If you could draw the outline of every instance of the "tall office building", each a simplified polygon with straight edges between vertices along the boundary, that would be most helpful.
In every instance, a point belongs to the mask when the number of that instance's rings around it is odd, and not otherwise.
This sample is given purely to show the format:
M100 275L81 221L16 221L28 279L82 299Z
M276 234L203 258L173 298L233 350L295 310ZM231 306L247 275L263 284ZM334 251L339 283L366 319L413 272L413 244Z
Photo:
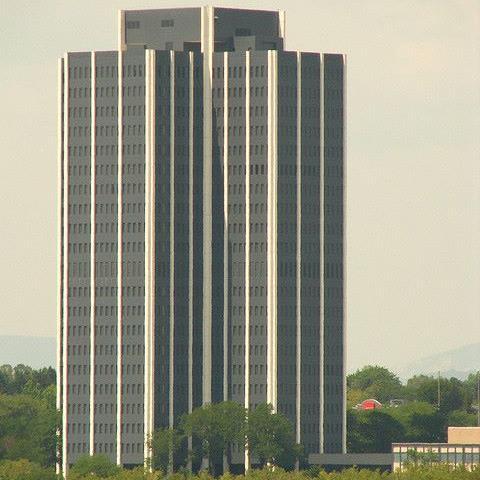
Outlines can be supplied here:
M181 415L203 404L230 399L252 408L266 401L288 416L306 452L341 452L345 447L344 269L344 110L345 56L285 51L285 13L208 7L119 12L118 50L66 54L59 62L59 155L58 408L63 411L61 460L64 471L82 454L104 453L121 465L142 464L150 454L146 441L155 429L174 426ZM244 450L234 449L233 462L244 462Z

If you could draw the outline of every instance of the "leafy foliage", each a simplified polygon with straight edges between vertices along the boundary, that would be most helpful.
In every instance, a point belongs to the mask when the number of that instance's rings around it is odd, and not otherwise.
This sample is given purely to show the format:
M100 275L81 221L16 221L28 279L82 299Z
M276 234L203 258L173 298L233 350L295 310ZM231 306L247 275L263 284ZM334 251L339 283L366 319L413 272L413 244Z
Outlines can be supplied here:
M11 461L11 460L0 462L0 480L54 480L58 478L52 468L47 469L38 464L25 459Z
M470 408L472 404L472 396L470 391L463 382L455 378L447 379L442 377L439 382L437 378L421 376L422 382L416 382L415 389L415 399L419 401L423 401L434 405L438 405L438 385L440 382L440 411L447 413L457 410L466 410ZM407 392L416 378L416 376L407 383Z
M472 375L464 382L454 378L440 380L441 403L438 409L438 378L423 375L415 376L403 386L396 375L384 368L376 366L368 366L348 376L348 418L347 439L349 452L390 452L391 442L443 442L448 425L467 426L476 425L476 409L477 375ZM108 478L135 480L142 478L161 479L160 471L167 472L170 459L169 450L173 447L174 466L180 470L174 474L175 480L183 480L186 476L182 472L188 457L207 458L210 472L214 474L219 471L225 457L228 461L232 444L242 444L247 437L254 462L258 461L261 465L272 464L291 469L301 454L301 447L295 444L292 427L287 418L280 414L275 414L268 405L260 405L256 410L248 412L239 404L231 402L203 406L182 419L177 429L157 431L150 441L154 454L152 465L155 471L148 476L142 468L131 470L122 470L97 457L84 459L89 468L80 472L81 463L71 471L70 479L82 478L89 469L89 479ZM55 407L55 371L50 368L37 370L21 365L14 367L6 365L0 367L0 463L0 480L51 479L55 461L56 427L60 419ZM309 475L318 479L376 478L372 472L346 471L339 477L311 470ZM370 397L379 399L386 406L380 410L370 411L355 410L351 407ZM248 477L269 477L294 479L294 475L276 468L275 472L254 470L248 473ZM438 478L421 471L415 471L414 476L394 477L388 478ZM401 398L407 402L395 408L388 406L388 399ZM186 436L193 436L194 452L187 452ZM441 478L448 478L441 469L433 473ZM204 472L201 480L209 480L209 476ZM225 476L225 480L233 480L234 476Z
M184 439L184 435L176 429L162 429L155 432L151 441L151 446L153 453L152 468L166 472L168 471L171 453L174 457L178 452Z
M444 433L444 418L435 406L423 402L415 402L395 408L386 410L394 419L401 423L404 429L404 435L401 441L412 442L439 442L443 441ZM400 441L397 438L396 442Z
M215 404L209 404L194 410L191 414L184 416L181 423L181 427L184 433L197 439L202 447L202 456L207 457L209 461L208 465L211 472L215 472L215 465L222 463L223 455L228 453L231 445L236 442L243 442L245 435L245 423L246 413L244 407L235 402L228 401Z
M39 399L26 395L0 395L0 459L16 460L24 458L43 465L54 465L55 459L56 429L58 414L55 409L55 404L48 397Z
M56 370L50 367L36 370L24 365L20 364L14 367L7 365L0 366L0 393L11 395L20 394L26 394L34 396L41 395L49 387L55 385L56 379Z
M93 475L99 478L106 478L114 476L120 472L120 467L110 461L108 457L104 455L94 455L92 456L84 455L79 457L72 469L70 477L76 478L80 478Z
M375 398L381 402L385 402L391 399L401 397L403 390L402 383L398 377L387 369L383 367L369 365L347 376L347 385L349 389L361 391L365 394L363 399L370 398Z
M316 467L305 471L297 472L286 472L279 468L275 469L251 470L244 476L227 473L218 478L222 480L310 480L314 479L321 480L478 480L480 476L480 470L475 470L471 472L461 468L454 468L444 465L429 465L429 458L412 458L411 464L405 471L392 473L383 473L376 471L352 468L337 472L328 473ZM52 469L43 468L39 465L25 460L0 462L0 480L53 480L57 478ZM116 473L106 477L101 477L94 473L81 474L72 472L67 476L67 480L162 480L166 478L159 472L149 472L140 467L132 470L119 469ZM176 473L169 476L169 480L214 480L214 477L203 471L197 475L192 475Z
M478 376L472 375L464 382L454 378L446 379L423 375L414 376L403 386L396 375L381 367L368 366L347 377L348 390L347 397L348 404L347 419L348 423L347 436L348 451L357 453L390 451L390 442L446 442L446 433L448 425L465 426L476 426L476 415L472 405ZM375 398L383 402L385 407L380 410L364 411L351 408L368 398ZM388 400L395 398L403 399L405 404L395 407L389 407ZM438 390L440 382L440 406L438 406Z
M348 432L353 432L347 436L347 448L349 452L366 453L387 453L391 451L391 444L405 435L405 430L403 424L390 415L380 410L374 410L370 411L349 411L347 417Z
M265 404L259 404L256 409L248 413L247 434L249 448L253 456L257 458L261 466L272 465L281 465L288 468L292 468L301 451L300 447L296 445L293 430L290 422L282 413L273 413L273 406Z

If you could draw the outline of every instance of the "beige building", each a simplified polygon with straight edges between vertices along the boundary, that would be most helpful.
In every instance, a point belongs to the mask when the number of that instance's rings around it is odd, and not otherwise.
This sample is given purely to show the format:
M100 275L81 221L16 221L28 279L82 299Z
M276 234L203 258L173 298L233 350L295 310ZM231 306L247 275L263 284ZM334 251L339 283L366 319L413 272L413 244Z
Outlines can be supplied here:
M445 463L457 467L464 466L468 469L480 465L480 427L448 427L448 443L396 443L392 444L393 459L393 471L402 470L406 465L411 463L420 464Z
M480 427L448 427L448 444L480 444Z

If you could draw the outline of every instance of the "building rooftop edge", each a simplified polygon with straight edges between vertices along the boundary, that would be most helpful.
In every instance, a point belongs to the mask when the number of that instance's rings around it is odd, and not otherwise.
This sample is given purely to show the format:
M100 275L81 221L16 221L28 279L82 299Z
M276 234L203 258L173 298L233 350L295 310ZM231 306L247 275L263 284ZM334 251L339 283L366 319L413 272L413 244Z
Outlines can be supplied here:
M199 10L203 8L208 8L228 10L250 11L269 12L283 13L286 11L283 9L271 9L253 8L249 8L226 6L221 6L209 4L204 5L200 5L195 7L174 7L156 8L122 9L118 9L119 12L146 12L151 11L174 10Z
M346 54L338 52L323 52L307 51L290 49L288 50L284 50L278 53L296 53L327 56L343 56L344 60L348 57ZM111 49L107 50L81 50L67 51L62 54L58 58L62 59L65 55L76 54L80 54L101 53L118 53L118 49ZM257 51L251 51L251 53L260 52L265 52L270 51L268 50L259 50ZM166 50L145 48L145 50L168 51ZM480 427L452 427L455 428L480 428ZM222 54L226 52L224 52L215 52L213 53ZM181 51L177 51L177 53L186 53ZM276 50L270 50L271 51L278 51ZM233 52L227 52L228 53L235 53Z

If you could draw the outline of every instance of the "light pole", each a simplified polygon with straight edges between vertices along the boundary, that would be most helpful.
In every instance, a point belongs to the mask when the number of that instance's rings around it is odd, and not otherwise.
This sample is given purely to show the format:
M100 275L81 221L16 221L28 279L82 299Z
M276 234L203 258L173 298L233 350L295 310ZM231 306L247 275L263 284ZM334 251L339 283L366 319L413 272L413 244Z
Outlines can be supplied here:
M477 371L477 426L480 427L480 371Z
M437 391L438 405L439 410L440 408L441 398L440 381L440 371L438 371L438 378Z

